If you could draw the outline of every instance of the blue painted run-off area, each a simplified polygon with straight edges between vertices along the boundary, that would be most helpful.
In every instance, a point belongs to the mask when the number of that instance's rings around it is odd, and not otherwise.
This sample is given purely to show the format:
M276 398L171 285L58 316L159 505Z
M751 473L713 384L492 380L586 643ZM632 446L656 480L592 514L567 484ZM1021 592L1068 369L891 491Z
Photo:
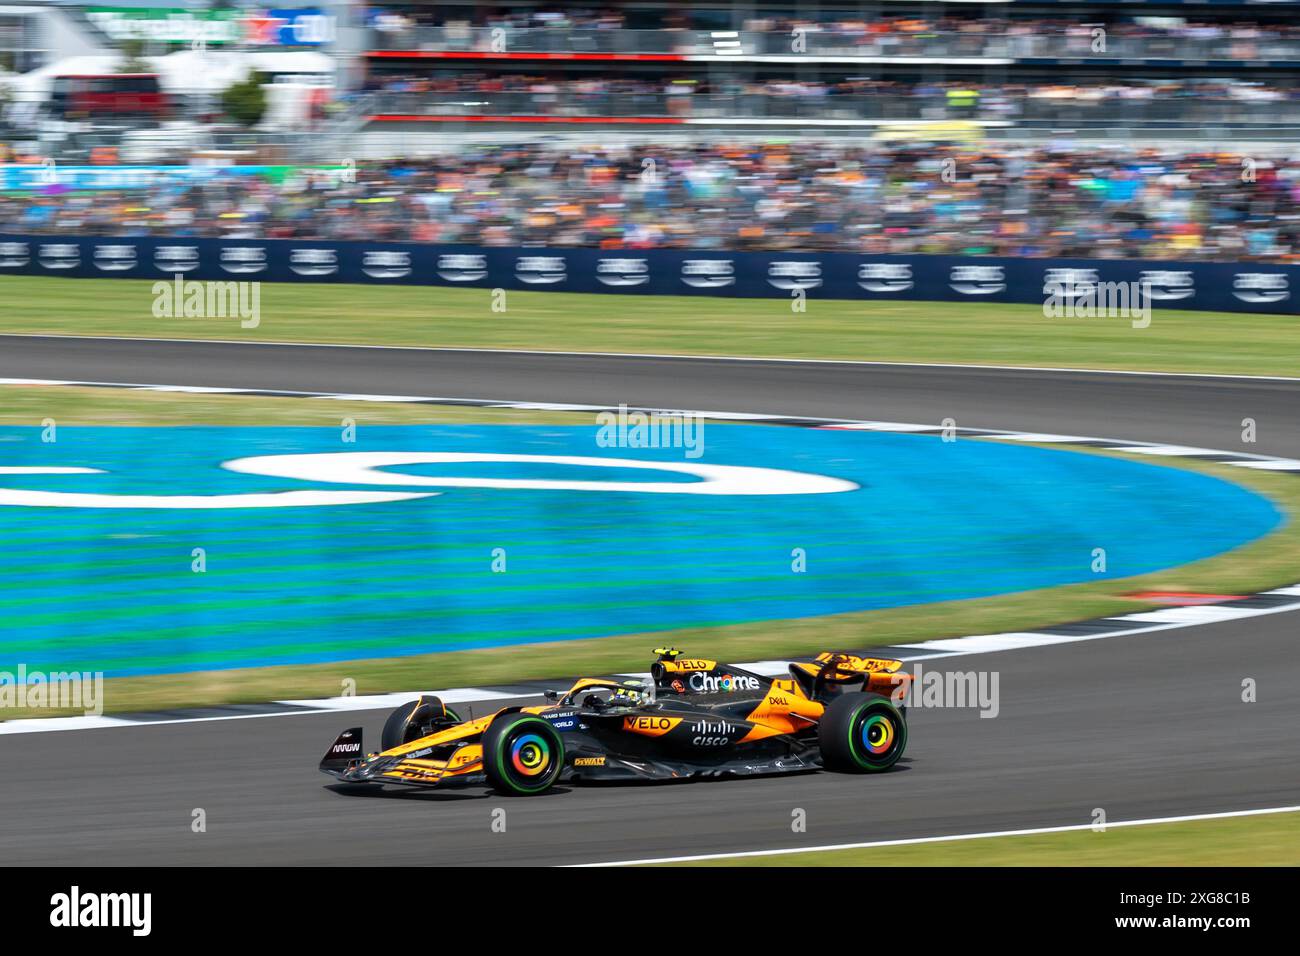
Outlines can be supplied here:
M327 507L188 510L0 506L0 669L101 670L111 676L383 657L827 614L992 595L1095 579L1093 549L1105 548L1108 577L1125 577L1191 562L1241 545L1278 527L1283 517L1267 499L1230 483L1180 469L1080 453L940 437L709 423L701 463L778 468L848 479L860 488L829 494L742 496L467 488L387 490L443 492L424 499ZM252 455L395 451L428 451L617 457L683 463L682 449L598 448L595 426L363 426L354 445L341 444L339 430L303 428L61 428L56 444L41 443L39 429L0 427L0 466L97 468L106 475L0 475L4 488L113 494L204 495L345 488L223 471L221 462ZM480 463L400 467L406 474L627 481L695 481L689 475L557 465ZM195 547L206 550L207 573L190 570ZM806 554L806 572L792 572L794 548ZM493 549L503 549L506 571L493 572ZM889 634L862 634L862 644L887 641Z

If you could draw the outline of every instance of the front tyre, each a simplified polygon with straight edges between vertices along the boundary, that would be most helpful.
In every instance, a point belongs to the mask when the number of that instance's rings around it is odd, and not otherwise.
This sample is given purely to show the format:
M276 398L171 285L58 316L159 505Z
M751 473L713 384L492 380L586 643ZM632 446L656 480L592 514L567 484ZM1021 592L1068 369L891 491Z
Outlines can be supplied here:
M386 722L381 737L381 750L387 751L444 728L462 722L456 712L445 706L439 697L426 695L393 710Z
M889 769L899 760L905 750L907 739L906 721L902 713L886 696L867 693L849 693L836 698L826 709L819 726L819 744L826 769L844 772L877 772Z
M556 782L564 766L564 747L560 736L548 721L530 714L517 713L500 716L489 725L483 736L483 758L486 775L493 788L502 794L514 796L529 796L543 793Z

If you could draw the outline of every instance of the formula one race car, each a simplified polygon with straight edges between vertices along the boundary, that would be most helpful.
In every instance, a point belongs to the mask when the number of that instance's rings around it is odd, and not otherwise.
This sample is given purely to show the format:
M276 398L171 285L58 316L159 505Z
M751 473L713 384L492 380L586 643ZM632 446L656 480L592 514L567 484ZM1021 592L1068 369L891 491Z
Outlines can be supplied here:
M789 678L773 679L710 660L682 658L678 650L660 647L648 682L582 677L567 692L546 691L547 705L507 708L467 722L432 695L395 709L383 728L380 752L365 754L359 726L340 735L319 764L322 771L348 783L440 787L486 783L505 795L539 795L560 780L659 780L714 776L770 774L823 768L851 772L886 771L901 758L908 740L904 700L911 678L896 660L866 659L843 653L823 653L812 663L791 663Z

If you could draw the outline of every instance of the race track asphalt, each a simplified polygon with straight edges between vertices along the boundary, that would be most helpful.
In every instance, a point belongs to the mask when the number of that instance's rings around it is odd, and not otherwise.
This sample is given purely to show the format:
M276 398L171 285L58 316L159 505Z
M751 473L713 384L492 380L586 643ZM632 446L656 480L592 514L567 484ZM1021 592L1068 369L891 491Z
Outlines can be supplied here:
M0 377L12 377L383 394L681 408L940 424L947 417L961 427L1017 429L1185 444L1287 457L1300 454L1300 382L898 365L866 365L469 351L298 346L0 335ZM1242 419L1250 417L1257 422L1257 444L1242 444Z
M913 710L908 755L899 772L868 778L827 774L663 786L575 787L532 800L510 800L481 791L368 797L336 792L314 766L338 730L361 723L372 741L386 714L317 714L0 737L0 758L9 769L0 792L0 840L8 864L319 864L578 863L1088 823L1100 807L1110 821L1300 804L1300 769L1295 733L1300 724L1300 657L1295 616L1280 613L1232 623L945 660L942 669L992 669L1000 674L1001 714L984 720L973 710ZM961 425L1158 441L1300 457L1300 387L1298 383L1080 373L415 351L0 337L0 377L18 377L680 407L932 423L951 416ZM1241 419L1257 421L1259 443L1241 445ZM791 814L797 807L807 812L807 833L791 833ZM1258 702L1241 702L1242 680L1258 681ZM506 832L492 832L492 810L506 809ZM191 832L192 811L206 812L207 833Z

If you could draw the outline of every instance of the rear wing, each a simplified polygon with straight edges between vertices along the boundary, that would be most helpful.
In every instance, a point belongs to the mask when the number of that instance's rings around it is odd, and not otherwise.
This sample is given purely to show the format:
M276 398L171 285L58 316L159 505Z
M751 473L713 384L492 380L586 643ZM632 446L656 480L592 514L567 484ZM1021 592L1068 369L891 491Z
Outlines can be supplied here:
M900 702L906 697L912 678L911 674L901 671L904 662L894 659L872 658L841 652L822 652L810 663L797 662L790 665L791 674L802 682L808 682L808 691L814 699L820 698L827 688L861 682L863 691L882 694Z
M902 661L891 659L865 658L842 652L822 652L814 660L822 665L823 669L832 668L841 671L859 673L896 673L902 666Z

